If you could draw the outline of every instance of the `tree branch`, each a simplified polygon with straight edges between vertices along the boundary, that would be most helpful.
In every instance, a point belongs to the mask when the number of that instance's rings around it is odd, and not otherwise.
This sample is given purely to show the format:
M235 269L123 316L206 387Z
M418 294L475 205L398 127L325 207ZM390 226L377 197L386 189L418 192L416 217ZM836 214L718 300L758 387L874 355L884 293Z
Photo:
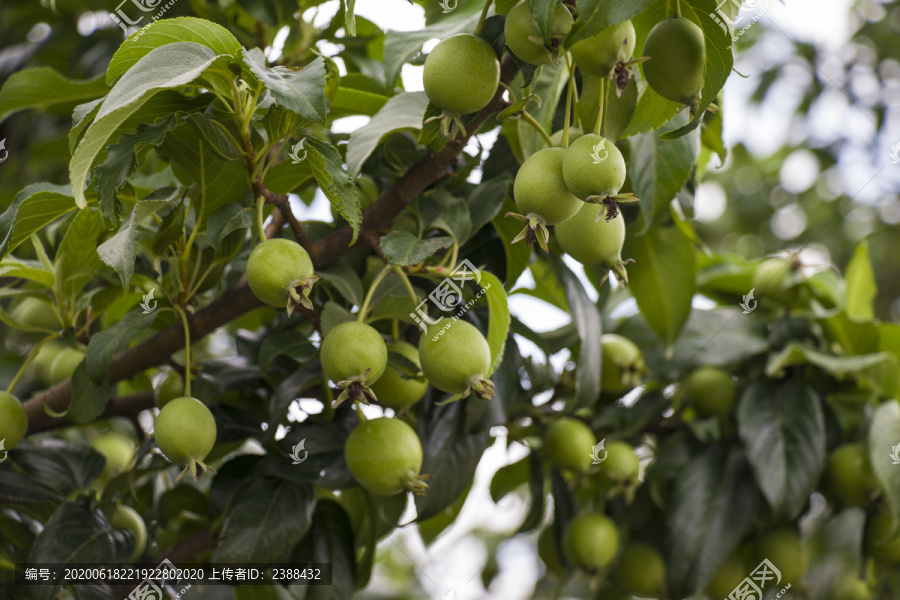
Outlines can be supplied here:
M466 124L467 136L459 135L437 153L431 153L415 165L363 213L363 222L360 240L377 239L381 232L387 229L401 210L430 185L446 176L468 141L488 119L509 104L502 98L505 90L501 85L490 103ZM118 353L113 358L109 371L109 384L127 379L145 370L165 363L171 355L183 347L184 339L181 323L171 326L144 342ZM234 286L225 291L222 296L188 318L191 338L196 341L247 312L262 305L249 288L244 277ZM42 392L24 403L29 419L29 433L46 429L53 420L43 410L44 403L57 412L65 411L71 398L71 380L67 380ZM316 268L321 269L337 261L351 249L352 230L349 225L345 225L319 241L308 245L308 250ZM501 62L501 79L505 84L511 82L519 69L507 54Z

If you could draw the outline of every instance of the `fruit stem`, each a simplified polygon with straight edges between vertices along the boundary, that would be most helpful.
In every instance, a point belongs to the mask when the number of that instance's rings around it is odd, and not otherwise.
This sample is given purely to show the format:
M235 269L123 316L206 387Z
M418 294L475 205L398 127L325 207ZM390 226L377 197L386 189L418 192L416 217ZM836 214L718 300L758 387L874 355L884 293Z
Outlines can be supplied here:
M393 268L394 270L400 278L404 285L414 305L418 305L418 298L416 293L408 277L401 267L397 266ZM394 338L398 338L397 334L395 334ZM395 320L395 325L397 325L397 321Z
M363 304L360 308L357 318L357 322L364 323L364 320L369 308L372 297L375 290L382 280L393 268L390 264L386 264L376 276L371 285L365 297Z
M521 115L523 120L530 124L543 138L545 140L549 147L553 146L552 140L546 131L536 119L525 110L523 109Z
M485 4L483 8L477 25L474 31L474 35L480 35L483 29L484 24L486 19L489 8L493 0L486 0Z
M679 18L683 15L681 15L680 4L680 0L674 0L674 7L673 16Z
M184 379L185 383L184 390L184 395L191 398L191 385L192 363L190 332L189 322L185 311L182 306L176 304L174 307L176 311L180 316L182 321L184 331L185 343L185 374Z
M573 89L571 105L573 121L575 126L580 127L581 125L581 120L577 108L579 101L579 93L576 85ZM565 53L567 67L571 78L573 74L574 70L573 60L568 53Z
M267 240L265 233L263 213L263 209L265 202L265 197L261 195L257 198L256 205L256 222L260 244L261 243Z
M42 347L48 342L59 337L59 334L53 334L48 336L34 346L27 356L22 365L19 369L10 383L6 390L7 394L12 394L19 381L24 374L27 368L34 359Z
M573 62L570 58L568 51L566 55L568 71L567 97L565 106L564 127L561 146L568 149L569 139L569 132L575 85L574 78L574 67Z
M600 134L605 116L607 88L607 78L600 79L600 99L598 109L598 113L594 128L594 133L600 136Z

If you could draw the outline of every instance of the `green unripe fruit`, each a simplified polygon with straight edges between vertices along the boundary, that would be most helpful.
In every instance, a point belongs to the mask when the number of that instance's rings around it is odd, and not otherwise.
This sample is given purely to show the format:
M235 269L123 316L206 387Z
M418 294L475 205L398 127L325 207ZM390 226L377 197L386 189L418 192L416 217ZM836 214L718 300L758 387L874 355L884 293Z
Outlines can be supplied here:
M525 62L536 65L547 64L551 62L551 55L544 45L532 12L526 0L514 6L509 12L505 21L504 30L506 44L515 56ZM569 32L574 22L572 16L563 4L556 4L554 10L550 28L551 36L557 41Z
M550 572L560 574L565 572L565 568L562 563L555 539L555 524L550 524L542 530L538 538L537 545L537 551L539 557Z
M641 350L629 339L616 334L603 334L601 338L602 352L602 366L601 383L603 392L616 394L623 393L632 389L637 385L645 368Z
M783 582L798 585L803 578L807 570L809 562L808 550L803 545L798 535L792 529L778 529L765 534L759 541L757 548L757 554L760 560L767 557L781 572Z
M608 486L626 482L633 482L637 480L640 467L638 458L632 446L625 442L619 441L610 441L606 446L607 455L605 460L600 463L598 476L602 483Z
M848 573L838 578L828 596L828 600L871 600L875 597L865 581L860 579L854 574Z
M99 434L91 440L91 446L106 458L103 476L107 478L121 474L129 469L136 450L134 441L127 436L116 431L110 431Z
M496 92L500 76L500 65L492 46L483 39L471 34L461 33L445 39L438 44L426 58L423 71L423 80L424 90L432 104L449 114L459 115L471 113L481 110L491 101Z
M354 321L349 321L334 327L326 336L321 345L320 353L323 372L326 378L336 383L357 378L365 373L365 382L368 386L376 382L383 374L387 365L387 347L380 333L371 326Z
M13 395L0 390L0 440L4 441L3 450L9 450L15 447L25 436L28 426L28 419L26 411L21 402Z
M184 384L183 379L179 373L175 371L169 371L161 381L155 391L155 403L157 407L161 408L176 398L181 397L184 391Z
M424 487L418 474L422 464L423 453L420 441L414 430L402 420L390 418L376 418L359 424L351 432L347 439L344 450L346 462L352 475L361 486L373 494L381 496L390 496L409 490L419 491Z
M651 596L659 594L664 588L666 580L666 567L664 559L656 549L646 544L638 543L632 543L624 548L618 563L618 572L619 578L623 585L636 595L645 596Z
M380 404L398 411L406 409L420 401L424 396L428 386L428 382L414 379L404 378L398 370L388 364L383 374L372 387ZM395 341L386 345L388 353L392 352L403 356L421 368L418 350L415 346L403 341Z
M84 353L75 349L67 348L58 353L51 364L49 369L50 379L54 385L70 378L78 366L84 360Z
M874 475L865 448L862 444L850 443L841 446L834 450L827 465L827 477L830 488L846 506L865 506L868 502L868 497L871 490Z
M484 393L484 386L490 383L486 381L492 365L490 348L485 338L477 328L465 321L442 318L435 324L430 326L419 342L419 355L423 371L427 379L438 389L444 392L454 394L464 394L471 388L480 394Z
M561 147L564 131L564 129L560 129L550 135L550 139L553 147ZM569 144L584 135L584 131L580 127L572 126L569 129Z
M545 432L544 443L551 461L557 468L564 469L578 470L588 467L592 462L591 453L597 441L593 433L587 425L579 420L565 417L553 422Z
M535 217L546 225L552 225L566 221L577 213L584 203L569 191L563 178L563 161L568 150L561 148L546 148L536 152L526 159L516 175L513 192L516 205L527 218Z
M575 517L569 522L564 535L563 545L565 554L569 561L576 566L589 571L594 571L610 564L617 554L619 545L619 533L613 521L603 514L583 514Z
M703 366L692 371L685 381L684 389L691 404L700 416L711 416L726 417L732 413L735 405L737 392L735 383L728 372L715 367Z
M620 214L607 222L605 215L606 206L599 204L582 203L581 208L573 217L555 226L555 237L564 251L583 265L613 268L622 261L621 252L625 239L624 217Z
M664 98L690 106L693 114L698 109L705 75L706 59L705 41L701 28L690 20L682 17L671 17L658 22L648 34L644 44L643 55L651 59L641 64L648 83L654 91Z
M288 305L291 290L309 281L314 275L314 267L308 254L298 243L282 238L274 238L261 243L255 247L248 258L246 271L248 285L260 301L273 307L284 308Z
M576 65L586 74L601 77L607 77L616 65L619 59L619 53L624 44L625 50L624 61L630 60L635 49L636 33L631 21L623 21L601 31L590 37L575 42L570 49Z
M139 513L129 506L125 505L119 505L109 518L110 525L115 529L120 529L130 531L134 538L134 548L130 557L131 562L135 561L144 554L147 544L147 532L146 525Z
M867 545L869 553L878 561L886 565L900 566L900 531L891 537L892 518L888 512L879 512L870 518L867 527Z
M743 561L739 555L735 554L730 557L719 569L706 588L707 593L715 599L727 598L737 585L749 574L749 570L745 566Z
M584 201L589 196L612 196L618 194L624 184L626 176L626 166L622 154L612 142L595 134L585 134L570 144L564 157L562 171L566 186L577 197Z
M54 311L50 305L35 298L24 298L10 314L16 322L31 328L37 328L54 331L59 330L61 326L57 317Z
M216 422L210 410L198 399L190 397L181 397L173 400L160 410L154 425L156 442L162 453L174 463L183 465L193 461L202 461L210 452L215 444L217 432Z
M797 300L799 291L795 277L796 263L788 259L776 257L763 260L755 269L752 279L752 286L760 300L769 300L786 305L792 304Z

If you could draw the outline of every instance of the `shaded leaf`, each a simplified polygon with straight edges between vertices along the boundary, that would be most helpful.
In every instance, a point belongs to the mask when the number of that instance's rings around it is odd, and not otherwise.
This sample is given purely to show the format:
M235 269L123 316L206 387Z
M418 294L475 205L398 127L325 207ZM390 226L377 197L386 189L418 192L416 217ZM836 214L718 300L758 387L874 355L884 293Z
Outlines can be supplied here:
M422 126L423 115L428 104L428 99L424 92L414 92L410 93L401 93L391 98L387 102L372 118L367 124L351 132L347 150L347 161L349 173L359 174L365 161L383 140L394 132L405 130L419 130Z
M68 79L49 66L38 67L22 69L11 74L0 89L0 124L11 114L19 111L36 108L42 110L52 105L72 103L97 98L106 94L108 89L102 75L86 80Z
M324 125L326 120L327 106L324 89L326 69L324 59L319 57L303 67L296 70L278 66L270 68L258 62L247 50L242 49L244 62L248 68L272 94L278 104L315 123Z
M100 385L106 382L110 363L114 355L132 335L141 330L148 328L156 318L157 312L146 314L138 310L130 310L122 319L106 329L93 335L86 349L85 365L90 378L95 384Z
M344 169L341 157L336 148L327 142L314 138L307 138L307 147L308 155L306 159L319 186L334 208L351 226L353 233L350 245L355 245L362 221L361 210L357 190L352 176Z
M420 239L408 231L402 230L396 230L381 237L382 253L390 264L404 266L419 264L440 250L449 247L453 244L453 239L449 237L439 237L424 239Z

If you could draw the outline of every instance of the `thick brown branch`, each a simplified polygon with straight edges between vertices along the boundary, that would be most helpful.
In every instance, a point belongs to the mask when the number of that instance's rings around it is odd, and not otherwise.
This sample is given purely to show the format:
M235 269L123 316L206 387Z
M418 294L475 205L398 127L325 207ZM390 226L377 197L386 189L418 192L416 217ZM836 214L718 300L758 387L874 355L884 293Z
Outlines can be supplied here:
M274 205L289 224L298 242L302 246L308 250L312 245L305 232L302 225L296 218L292 211L288 196L270 191L260 183L258 191L265 199L267 203Z
M432 153L415 165L363 213L362 240L375 238L388 227L399 212L428 186L448 175L449 169L457 160L469 138L492 116L504 108L508 103L502 98L504 90L501 86L492 101L466 125L468 136L460 136L449 142L440 152ZM145 370L165 363L184 343L182 326L178 322L149 339L114 356L109 371L109 382L114 383L129 378ZM253 294L243 278L234 287L230 288L219 298L189 318L191 340L197 341L224 325L249 311L262 305ZM29 433L44 430L52 419L42 410L45 403L59 413L67 408L71 395L71 380L67 380L24 402L29 419ZM309 245L309 252L316 268L321 269L337 261L349 251L352 231L349 225L345 225L321 240ZM517 66L506 55L501 64L501 80L508 84L517 74Z

